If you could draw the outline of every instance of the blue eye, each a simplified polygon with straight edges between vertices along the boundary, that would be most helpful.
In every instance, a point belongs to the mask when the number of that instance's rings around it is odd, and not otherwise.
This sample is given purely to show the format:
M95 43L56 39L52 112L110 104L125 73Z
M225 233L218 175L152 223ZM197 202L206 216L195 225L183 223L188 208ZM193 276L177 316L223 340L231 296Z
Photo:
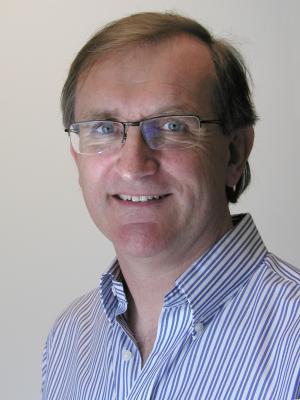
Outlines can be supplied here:
M97 122L92 128L92 133L97 134L102 136L111 135L115 133L115 127L113 123L114 122Z
M174 132L180 132L184 131L184 127L182 123L180 121L172 120L171 121L167 121L162 127L162 129L167 131Z

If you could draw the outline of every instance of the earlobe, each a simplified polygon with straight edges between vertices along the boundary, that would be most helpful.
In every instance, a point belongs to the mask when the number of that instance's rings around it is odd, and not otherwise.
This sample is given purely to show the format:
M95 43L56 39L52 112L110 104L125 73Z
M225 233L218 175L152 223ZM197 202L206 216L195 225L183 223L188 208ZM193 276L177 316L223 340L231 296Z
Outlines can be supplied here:
M229 144L229 157L228 168L227 181L226 183L228 187L234 187L239 180L243 172L246 162L247 161L253 146L254 136L254 132L253 127L246 127L236 130L232 135L231 140Z

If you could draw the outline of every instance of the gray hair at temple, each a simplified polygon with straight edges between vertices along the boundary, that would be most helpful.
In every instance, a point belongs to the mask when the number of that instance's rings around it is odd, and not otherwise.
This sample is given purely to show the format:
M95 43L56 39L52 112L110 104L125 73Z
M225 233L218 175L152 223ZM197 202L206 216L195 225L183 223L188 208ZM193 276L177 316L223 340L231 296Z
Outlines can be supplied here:
M106 54L120 51L137 46L158 43L163 40L182 34L192 35L206 44L210 51L215 70L215 80L213 90L213 107L217 119L221 120L224 134L228 134L240 128L254 125L257 119L252 99L249 81L250 76L242 56L231 44L224 40L215 38L207 29L194 20L174 13L166 13L146 12L132 15L112 22L101 29L87 42L77 55L72 64L62 92L61 103L64 125L67 129L74 120L74 112L76 88L80 75L94 65L97 60ZM242 175L235 188L226 187L227 200L235 204L239 197L249 184L251 176L249 164L247 160Z

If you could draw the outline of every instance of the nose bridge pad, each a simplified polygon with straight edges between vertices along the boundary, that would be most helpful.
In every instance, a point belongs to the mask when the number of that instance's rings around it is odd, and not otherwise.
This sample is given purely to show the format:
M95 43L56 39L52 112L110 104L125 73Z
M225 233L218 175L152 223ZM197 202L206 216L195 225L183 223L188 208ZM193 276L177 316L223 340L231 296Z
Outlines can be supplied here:
M135 126L139 127L141 136L142 136L143 141L147 144L148 144L146 139L143 134L140 122L125 122L124 124L123 122L124 130L123 135L121 143L124 144L126 142L128 134L128 128L131 126Z
M124 144L126 142L127 136L128 126L131 125L127 123L123 123L123 128L124 126L122 139L121 143Z

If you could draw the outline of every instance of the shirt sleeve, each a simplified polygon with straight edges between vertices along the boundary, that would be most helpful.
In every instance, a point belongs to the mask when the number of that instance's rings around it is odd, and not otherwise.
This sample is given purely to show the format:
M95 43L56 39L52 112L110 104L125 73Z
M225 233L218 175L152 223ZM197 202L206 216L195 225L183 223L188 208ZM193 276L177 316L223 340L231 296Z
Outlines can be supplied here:
M46 394L46 388L48 376L48 363L50 350L50 346L52 331L49 334L47 339L43 350L42 361L42 375L41 394L41 398L42 400L46 400L47 399Z

